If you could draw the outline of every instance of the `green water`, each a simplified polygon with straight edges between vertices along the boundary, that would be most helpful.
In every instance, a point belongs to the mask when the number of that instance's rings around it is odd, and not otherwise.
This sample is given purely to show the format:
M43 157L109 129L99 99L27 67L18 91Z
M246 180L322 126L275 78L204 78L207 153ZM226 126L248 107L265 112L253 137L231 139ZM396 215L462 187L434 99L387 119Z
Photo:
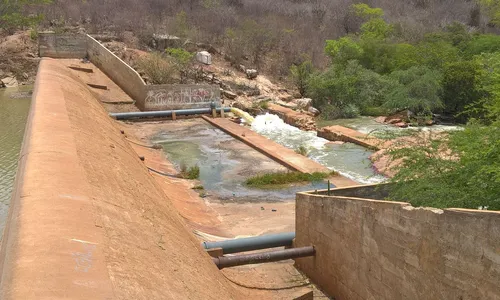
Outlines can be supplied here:
M3 232L8 211L14 181L17 169L18 160L22 142L26 122L29 110L31 98L28 94L32 87L25 87L0 89L0 232Z

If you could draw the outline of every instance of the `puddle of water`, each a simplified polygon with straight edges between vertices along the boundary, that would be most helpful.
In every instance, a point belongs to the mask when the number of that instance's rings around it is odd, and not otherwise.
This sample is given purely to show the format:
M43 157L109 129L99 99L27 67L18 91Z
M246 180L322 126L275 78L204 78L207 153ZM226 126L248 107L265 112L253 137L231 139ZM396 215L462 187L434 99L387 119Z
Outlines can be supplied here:
M170 161L174 163L179 170L181 165L191 166L198 165L200 169L200 180L208 194L216 195L222 199L239 199L265 201L288 200L294 199L296 192L327 188L325 181L296 186L289 186L276 189L253 189L245 185L245 181L248 177L260 174L258 165L263 162L253 157L245 157L241 150L233 149L231 145L235 141L232 137L208 124L201 124L180 130L161 133L152 140L156 143L161 144Z
M0 232L3 232L10 202L13 185L17 169L17 165L25 127L31 100L29 93L25 93L33 88L28 86L16 88L0 89ZM23 96L19 96L19 93L23 93ZM12 95L16 98L11 98Z
M305 146L309 151L309 157L321 164L349 178L361 183L378 183L387 180L384 176L378 175L373 169L369 157L373 152L355 144L347 143L340 145L332 144L327 140L323 138L317 137L316 132L306 132L287 124L277 116L272 114L267 114L256 117L252 125L252 130L282 145L294 150L301 146Z

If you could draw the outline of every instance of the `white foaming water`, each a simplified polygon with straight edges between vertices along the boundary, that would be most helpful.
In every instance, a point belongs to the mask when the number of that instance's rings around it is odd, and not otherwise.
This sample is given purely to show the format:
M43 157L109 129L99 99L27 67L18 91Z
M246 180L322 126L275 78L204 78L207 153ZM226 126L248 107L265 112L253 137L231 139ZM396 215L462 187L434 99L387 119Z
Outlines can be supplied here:
M333 144L323 138L317 137L316 132L312 131L311 132L303 131L286 123L276 115L270 114L257 116L252 124L252 130L284 146L294 150L301 146L306 147L309 151L309 157L332 170L334 170L347 177L361 183L378 183L387 180L384 176L376 174L371 166L369 158L372 152L360 146L348 143L341 145Z

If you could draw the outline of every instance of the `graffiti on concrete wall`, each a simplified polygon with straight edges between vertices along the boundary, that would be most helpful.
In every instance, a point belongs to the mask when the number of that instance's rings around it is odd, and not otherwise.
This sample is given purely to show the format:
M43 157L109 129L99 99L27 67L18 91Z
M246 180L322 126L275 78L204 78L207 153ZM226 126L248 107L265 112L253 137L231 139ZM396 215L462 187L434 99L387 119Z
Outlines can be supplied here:
M170 105L174 105L182 104L184 105L209 103L213 101L218 101L219 95L213 87L202 87L189 86L185 87L169 88L162 89L148 90L144 105L149 108L156 107L166 107Z

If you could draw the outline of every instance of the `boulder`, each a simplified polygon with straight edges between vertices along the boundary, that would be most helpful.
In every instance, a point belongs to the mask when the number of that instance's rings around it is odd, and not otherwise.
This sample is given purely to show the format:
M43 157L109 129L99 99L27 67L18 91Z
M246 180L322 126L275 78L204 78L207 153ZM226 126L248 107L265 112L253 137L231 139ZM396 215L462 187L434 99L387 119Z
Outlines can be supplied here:
M308 108L308 112L312 114L312 115L316 117L317 116L320 114L320 111L317 109L311 106Z
M244 111L248 111L251 107L251 105L245 102L238 101L233 104L233 107L240 109Z
M282 101L289 102L293 100L294 99L292 95L288 94L281 94L283 95L279 95L279 99Z
M379 123L383 123L382 124L386 122L387 117L381 116L376 118L375 117L375 121Z
M389 124L394 124L401 123L402 121L402 119L398 118L394 118L396 119L392 119L385 121Z
M297 99L292 102L296 103L298 108L301 109L307 110L312 104L312 99L308 98L300 98L302 99Z
M248 79L255 79L258 75L259 74L257 70L253 69L247 69L245 72Z
M17 79L14 77L5 77L7 78L3 78L1 81L5 87L17 87L19 85Z
M404 122L399 122L392 125L402 128L407 128L408 126L408 124Z
M237 95L237 94L234 93L227 90L221 90L221 92L223 95L225 97L232 100L236 99Z

